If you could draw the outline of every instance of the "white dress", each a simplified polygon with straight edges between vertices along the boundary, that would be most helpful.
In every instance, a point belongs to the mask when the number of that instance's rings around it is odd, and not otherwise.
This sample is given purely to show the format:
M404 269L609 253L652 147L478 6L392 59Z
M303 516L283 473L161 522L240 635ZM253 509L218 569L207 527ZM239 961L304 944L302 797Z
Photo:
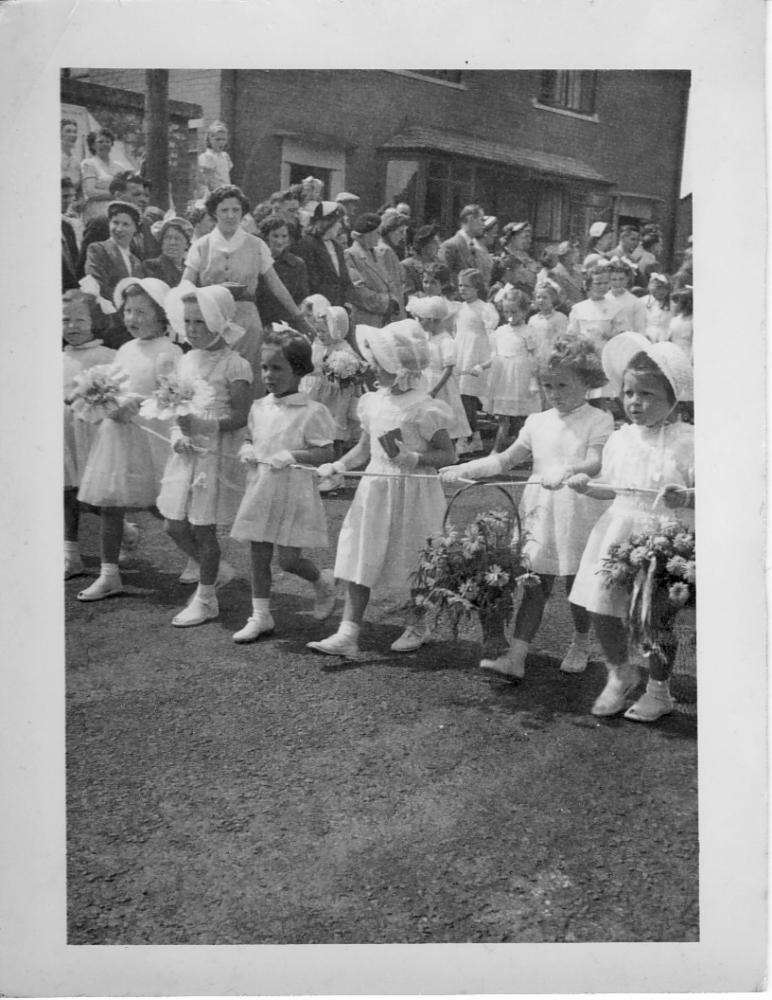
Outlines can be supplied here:
M634 425L625 425L612 434L604 450L600 480L613 485L651 489L658 489L669 483L694 487L694 429L692 425L676 422L656 430ZM619 493L600 518L590 534L570 596L570 601L596 614L626 618L629 599L629 593L620 586L607 587L601 570L604 557L612 544L627 541L630 535L643 529L653 513L654 494ZM694 525L694 511L690 509L672 510L662 506L657 512L668 513L690 526Z
M602 448L613 432L614 422L610 414L584 403L567 415L560 415L555 408L528 416L515 445L527 446L533 457L533 470L522 495L520 513L523 532L527 539L524 552L534 572L558 576L570 576L576 573L588 538L593 527L610 502L590 498L566 487L556 490L545 489L540 484L541 477L554 467L572 465L586 461L589 447Z
M430 536L442 529L446 503L440 481L429 468L420 467L420 477L407 474L388 457L378 438L388 431L399 428L406 448L421 453L427 451L432 438L440 430L449 430L454 420L452 411L445 403L432 399L421 387L402 394L394 394L385 389L366 394L360 399L359 416L364 432L369 434L371 453L367 471L401 475L401 478L363 477L340 531L334 572L337 578L356 583L374 590L392 590L409 597L411 574L417 569L420 553Z
M534 332L536 353L540 357L546 357L550 352L556 340L567 332L568 319L565 314L554 309L551 314L536 313L529 318L527 325Z
M301 548L321 548L327 546L327 526L316 477L312 472L288 468L276 470L267 465L248 466L246 489L233 525L232 537L242 541L270 542L283 546ZM248 420L248 434L259 460L283 450L295 451L332 444L334 437L334 423L326 407L300 392L277 398L272 393L253 403Z
M621 307L607 298L597 300L587 299L574 305L569 314L567 332L570 334L584 336L592 342L600 356L606 342L616 335L626 330ZM588 394L589 398L614 397L619 394L621 387L607 382L604 386L590 390Z
M340 341L329 347L315 339L312 345L312 360L314 371L302 379L300 388L311 399L321 403L329 410L335 424L335 440L347 442L358 439L361 431L357 415L358 400L362 393L362 387L357 384L343 386L327 378L321 368L329 353L344 351L359 360L353 348L345 341Z
M165 464L169 455L168 424L163 421L136 416L128 421L105 419L101 421L82 479L78 500L99 507L149 508L155 505ZM127 390L143 398L148 398L157 387L159 376L171 373L182 355L181 348L163 336L148 340L133 340L121 346L116 353L114 361L129 374ZM155 433L145 432L144 427ZM154 435L161 435L165 441Z
M216 151L208 146L205 151L198 156L198 164L201 171L210 170L214 172L214 178L211 190L223 185L231 185L230 174L233 167L233 163L228 153L224 150Z
M651 295L647 295L641 301L646 312L646 325L644 333L652 342L668 341L669 327L672 316L670 308L663 308L657 300Z
M64 404L64 488L73 488L79 486L92 444L96 435L98 425L76 417L68 404ZM69 398L75 388L75 376L96 365L111 364L117 351L104 346L102 340L93 340L83 345L75 347L68 345L63 350L63 391L65 401Z
M455 316L455 339L459 377L458 382L460 394L484 399L487 394L487 371L475 377L465 373L471 370L475 365L488 363L492 355L491 335L501 321L494 305L479 300L469 303L462 303Z
M498 416L521 416L541 411L541 397L536 376L536 340L530 328L525 324L515 327L507 323L497 328L492 337L492 363L489 370L487 394L482 407L488 412Z
M621 295L616 295L610 290L606 295L607 299L621 307L621 315L625 331L630 331L645 335L647 322L646 313L646 307L642 299L632 294L629 290L625 289Z
M428 392L440 379L446 367L456 365L457 355L455 343L449 333L443 331L429 338L429 364L424 371L422 384ZM450 437L455 439L468 437L472 434L461 399L455 372L452 373L435 397L449 406L454 416L454 422L449 431Z
M238 458L238 452L245 436L245 429L193 436L195 446L207 449L205 453L171 453L166 465L156 506L164 517L171 520L186 520L195 525L227 525L232 523L242 497L245 485L245 468ZM252 369L247 361L227 347L215 351L193 350L182 357L177 367L179 378L201 378L213 388L215 397L212 407L202 416L218 419L230 416L230 384L240 381L252 384Z

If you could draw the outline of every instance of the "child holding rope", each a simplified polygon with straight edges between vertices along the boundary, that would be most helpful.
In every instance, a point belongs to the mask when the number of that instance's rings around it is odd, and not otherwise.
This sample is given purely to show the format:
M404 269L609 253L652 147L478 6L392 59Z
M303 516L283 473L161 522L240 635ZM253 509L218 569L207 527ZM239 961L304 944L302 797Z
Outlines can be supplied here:
M198 586L189 604L171 620L175 627L194 627L219 616L215 587L231 580L235 571L221 559L216 526L231 525L240 501L243 488L243 469L237 457L252 398L252 370L250 364L229 346L239 340L244 330L234 323L235 303L229 289L216 284L199 289L185 281L171 292L166 303L171 326L193 347L177 364L178 379L201 379L214 390L211 405L203 416L188 414L178 416L170 434L173 452L166 465L157 507L165 519L167 533L190 560L183 575L198 576Z
M600 480L592 483L588 475L576 475L567 482L572 490L593 497L615 501L596 523L587 543L569 599L588 611L607 662L607 683L591 709L595 716L610 716L619 713L639 681L638 667L630 662L626 622L630 594L620 585L608 586L601 569L611 545L625 542L647 524L661 495L667 507L680 508L679 519L693 527L693 488L694 484L693 427L676 419L677 405L691 390L692 377L690 361L676 345L665 342L652 345L643 335L627 332L612 339L603 350L603 364L610 381L622 379L622 401L630 423L615 431L604 448ZM668 685L678 645L672 635L662 643L662 655L652 652L646 693L625 712L625 719L651 723L674 709ZM666 633L671 630L672 619L661 624Z
M456 459L448 431L456 420L448 404L432 398L422 385L422 371L430 364L427 334L415 320L408 319L392 323L381 329L361 325L356 328L357 343L363 356L374 368L381 388L360 398L359 416L364 431L357 445L334 463L318 468L322 478L369 463L340 531L334 575L348 582L343 618L336 633L321 641L308 643L310 649L330 655L357 657L360 627L374 587L405 592L428 536L442 529L445 498L435 470ZM403 633L390 647L395 652L418 650L428 636L423 619L413 613Z
M274 631L274 620L270 612L271 562L275 545L281 568L311 583L316 593L312 616L320 622L331 615L336 598L332 571L320 569L300 551L305 548L324 548L328 545L326 520L315 477L310 470L292 468L295 464L316 465L332 460L335 425L327 408L298 390L302 378L313 370L311 345L307 339L291 328L274 324L272 332L263 339L261 370L268 395L252 404L248 420L247 442L243 444L239 455L248 468L246 490L233 525L232 537L251 544L252 613L243 628L232 635L236 643L248 643Z
M587 338L566 336L556 341L550 353L540 358L539 375L550 409L529 415L517 440L505 451L440 471L444 483L499 475L532 456L534 469L522 494L521 517L526 538L523 554L541 582L526 587L516 619L514 634L508 653L496 659L481 661L481 668L517 680L524 678L526 657L541 623L544 609L557 577L564 577L569 592L590 532L604 508L601 503L563 488L578 478L588 479L600 472L602 448L614 429L612 416L586 403L586 391L606 382L597 352ZM574 628L573 640L560 666L566 673L580 673L587 666L590 619L584 608L570 604Z
M100 508L101 526L101 567L98 579L77 595L79 601L97 601L123 592L118 562L124 528L125 509L154 509L168 452L164 422L138 417L139 404L158 387L160 377L172 372L183 351L168 338L165 301L170 289L161 279L129 277L119 281L114 293L114 303L121 312L126 329L133 339L118 349L113 361L129 376L125 387L131 398L116 412L101 421L82 477L78 498L80 502ZM155 431L149 435L144 428Z

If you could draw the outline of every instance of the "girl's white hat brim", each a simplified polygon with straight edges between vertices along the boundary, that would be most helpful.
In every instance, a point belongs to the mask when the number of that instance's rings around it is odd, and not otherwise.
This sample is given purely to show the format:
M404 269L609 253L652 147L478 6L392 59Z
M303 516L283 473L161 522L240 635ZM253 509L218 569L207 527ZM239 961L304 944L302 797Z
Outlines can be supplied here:
M396 376L395 385L404 390L413 387L420 379L421 373L429 362L429 351L427 334L416 320L406 319L389 324L381 329L365 325L358 325L355 332L357 344L362 355L370 364L375 364L387 372Z
M425 296L421 297L410 297L406 306L406 311L413 316L423 319L445 319L448 315L448 307L447 302L442 296Z
M624 373L634 356L640 353L645 353L653 360L669 383L677 400L689 397L693 387L693 372L688 356L675 344L668 342L653 343L641 334L628 331L614 336L604 345L601 358L604 371L608 379L613 385L621 387Z
M126 290L131 286L139 286L145 294L149 296L159 307L166 311L166 300L170 291L169 286L160 279L149 277L144 278L134 277L127 277L118 282L114 290L113 299L116 308L120 310L124 302Z

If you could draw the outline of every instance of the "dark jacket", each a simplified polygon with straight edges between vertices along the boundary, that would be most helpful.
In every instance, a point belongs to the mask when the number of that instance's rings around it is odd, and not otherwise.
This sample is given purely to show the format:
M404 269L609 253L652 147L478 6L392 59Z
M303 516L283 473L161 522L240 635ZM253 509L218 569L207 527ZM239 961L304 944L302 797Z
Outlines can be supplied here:
M78 255L77 242L73 227L66 219L62 218L61 223L62 279L62 292L78 287L77 265Z
M305 262L299 257L285 249L274 261L274 270L295 302L299 305L309 293L308 273ZM267 287L261 275L259 280L256 295L256 303L261 321L264 326L274 322L291 322L292 318Z
M93 243L106 241L110 238L109 221L105 215L93 219L88 222L84 230L78 263L78 277L82 277L86 273L85 266L88 246ZM151 232L149 223L143 219L137 232L131 242L130 251L140 260L159 257L161 250L160 245Z
M184 260L183 267L178 270L170 259L162 255L143 261L144 276L157 278L165 282L171 288L176 287L181 280L184 268Z
M342 306L351 301L352 295L352 284L341 248L336 242L332 243L339 266L339 275L335 270L324 240L318 236L305 235L298 241L295 251L305 262L308 274L309 293L324 295L332 305Z

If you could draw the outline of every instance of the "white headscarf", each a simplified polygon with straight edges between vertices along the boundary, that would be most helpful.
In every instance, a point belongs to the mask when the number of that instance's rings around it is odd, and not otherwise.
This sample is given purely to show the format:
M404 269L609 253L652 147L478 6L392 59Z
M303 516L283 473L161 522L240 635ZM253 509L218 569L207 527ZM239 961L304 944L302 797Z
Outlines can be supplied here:
M615 386L621 386L624 373L634 356L639 353L645 353L653 360L668 382L677 401L690 397L693 387L693 376L692 367L688 357L682 349L670 342L651 343L645 336L632 332L625 332L612 337L604 346L602 353L602 364L609 381Z
M165 306L170 324L180 340L187 341L184 323L184 307L183 298L193 296L196 300L207 328L213 334L222 338L227 345L231 346L239 341L244 333L244 328L233 322L236 310L236 304L229 290L223 286L215 284L199 288L188 281L183 281L168 293Z
M412 319L405 319L390 324L380 329L364 325L357 326L356 333L357 343L363 356L370 362L374 361L379 367L396 376L393 385L403 391L413 388L420 382L422 370L429 365L429 343L427 335L418 322Z

